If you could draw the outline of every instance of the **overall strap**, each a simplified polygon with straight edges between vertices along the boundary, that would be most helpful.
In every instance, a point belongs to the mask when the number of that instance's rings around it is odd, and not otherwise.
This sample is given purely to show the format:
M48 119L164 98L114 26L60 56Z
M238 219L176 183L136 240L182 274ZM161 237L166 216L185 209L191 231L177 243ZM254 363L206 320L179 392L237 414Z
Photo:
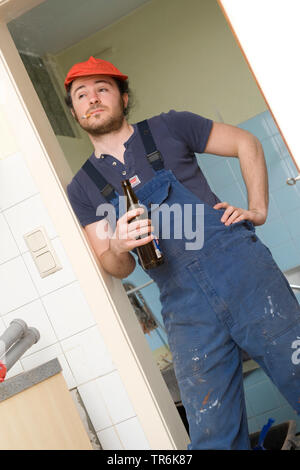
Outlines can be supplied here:
M150 129L147 120L137 123L137 127L141 137L147 156L148 161L151 165L155 172L164 168L164 165L162 157L160 153L157 149ZM114 188L104 177L94 165L88 160L83 164L82 168L99 189L102 195L106 200L111 201L117 194Z
M148 161L151 165L155 171L163 169L164 165L162 157L159 151L157 150L156 145L154 140L147 120L137 123L137 127L145 149L147 156Z
M116 195L115 189L113 187L102 175L94 166L89 160L87 160L82 167L82 168L99 189L102 195L106 200L111 201Z

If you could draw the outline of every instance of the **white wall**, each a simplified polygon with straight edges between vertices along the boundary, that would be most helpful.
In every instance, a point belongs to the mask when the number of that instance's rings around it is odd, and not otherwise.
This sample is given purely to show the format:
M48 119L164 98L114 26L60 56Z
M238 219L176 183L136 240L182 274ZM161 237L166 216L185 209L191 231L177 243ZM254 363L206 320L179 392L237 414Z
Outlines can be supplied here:
M300 105L299 80L300 72L299 52L300 36L299 19L300 7L299 0L220 0L219 2L223 7L226 14L246 56L273 115L284 137L294 159L300 169L299 113Z
M6 109L7 85L4 80L5 71L1 63L0 68L0 121L5 123L0 132L0 284L1 288L0 305L0 335L7 328L13 319L21 318L30 326L34 326L39 330L41 337L39 342L27 351L8 373L7 378L30 369L51 359L57 357L63 369L63 374L69 388L78 388L103 447L110 449L150 448L115 365L104 342L95 319L87 303L64 248L29 170L14 136L15 130L10 125ZM62 265L62 270L42 279L39 275L23 238L24 234L41 225L44 226Z

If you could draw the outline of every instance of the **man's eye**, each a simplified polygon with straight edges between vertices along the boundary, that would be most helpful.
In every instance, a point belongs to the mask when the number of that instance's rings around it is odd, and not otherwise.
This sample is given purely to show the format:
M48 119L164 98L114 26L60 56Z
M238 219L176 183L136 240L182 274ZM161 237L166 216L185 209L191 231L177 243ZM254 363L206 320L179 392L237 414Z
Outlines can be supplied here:
M80 94L79 96L78 94L78 99L80 99L86 95L84 94Z
M102 92L106 92L107 90L107 88L99 88L99 90L97 91Z

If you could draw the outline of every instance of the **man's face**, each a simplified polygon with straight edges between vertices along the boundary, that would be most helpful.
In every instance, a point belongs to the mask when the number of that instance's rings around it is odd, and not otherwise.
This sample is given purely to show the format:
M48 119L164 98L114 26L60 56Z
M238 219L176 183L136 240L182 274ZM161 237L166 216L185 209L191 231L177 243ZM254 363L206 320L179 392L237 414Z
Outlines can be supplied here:
M72 112L81 127L89 133L94 136L102 135L119 129L124 121L124 109L127 105L129 95L125 94L121 97L120 92L116 83L112 78L106 75L96 75L94 76L77 78L73 81L71 89L71 95L73 106Z

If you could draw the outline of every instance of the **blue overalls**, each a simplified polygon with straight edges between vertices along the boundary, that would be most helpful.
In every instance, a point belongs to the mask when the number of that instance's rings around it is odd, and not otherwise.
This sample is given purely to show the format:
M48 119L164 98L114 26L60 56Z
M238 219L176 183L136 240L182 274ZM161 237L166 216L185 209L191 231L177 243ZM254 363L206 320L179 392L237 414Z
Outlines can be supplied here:
M216 210L202 201L178 181L171 170L164 169L162 159L156 148L146 121L138 125L149 161L155 172L153 178L135 191L140 202L150 209L152 204L179 204L183 208L185 204L191 205L193 211L188 216L196 219L196 205L204 204L204 246L197 250L186 250L186 243L191 241L184 236L180 239L173 238L174 215L170 215L170 239L160 238L160 244L165 257L165 264L146 272L156 283L160 291L163 318L173 359L173 363L183 403L189 424L191 442L187 449L250 449L243 385L241 349L247 352L261 367L272 380L294 409L300 414L300 306L285 277L276 264L269 250L256 236L253 224L248 220L225 226L220 220L224 210ZM95 176L95 169L89 173L105 192L118 212L118 196L99 173Z

